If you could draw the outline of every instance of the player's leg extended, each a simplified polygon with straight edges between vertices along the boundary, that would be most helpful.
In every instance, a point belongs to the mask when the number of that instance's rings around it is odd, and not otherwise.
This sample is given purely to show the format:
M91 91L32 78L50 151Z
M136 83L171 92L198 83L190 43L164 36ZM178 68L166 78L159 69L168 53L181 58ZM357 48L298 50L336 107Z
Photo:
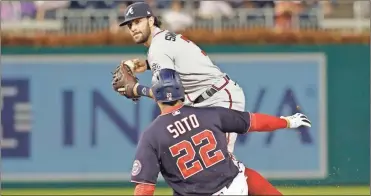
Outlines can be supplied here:
M216 97L211 97L214 98L210 100L210 106L218 106L241 111L245 111L245 98L243 90L237 85L231 84L226 86L226 88L216 94L215 93ZM282 195L271 183L256 171L250 168L246 167L244 172L247 177L246 179L249 189L249 195ZM228 151L233 155L234 148L237 137L237 133L230 133L226 135L228 143ZM207 101L209 100L204 100Z
M222 89L216 93L211 97L200 103L192 105L195 107L222 107L236 110L241 111L245 111L245 98L244 93L241 87L233 81L231 79L228 84ZM226 133L226 137L228 142L228 149L229 153L234 151L234 147L237 137L237 133Z
M245 167L245 176L247 176L246 180L249 188L249 195L267 195L265 196L273 195L277 196L278 195L282 195L282 193L280 193L278 189L277 189L266 179L256 171L252 169Z

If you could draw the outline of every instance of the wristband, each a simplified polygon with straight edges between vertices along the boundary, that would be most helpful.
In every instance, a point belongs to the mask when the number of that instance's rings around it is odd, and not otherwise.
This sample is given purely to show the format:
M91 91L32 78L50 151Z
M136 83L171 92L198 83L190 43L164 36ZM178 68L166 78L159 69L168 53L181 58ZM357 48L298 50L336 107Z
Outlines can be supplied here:
M138 85L137 88L137 94L140 96L149 96L150 88L142 85Z
M290 121L288 119L284 118L282 119L286 120L287 124L286 128L291 128Z

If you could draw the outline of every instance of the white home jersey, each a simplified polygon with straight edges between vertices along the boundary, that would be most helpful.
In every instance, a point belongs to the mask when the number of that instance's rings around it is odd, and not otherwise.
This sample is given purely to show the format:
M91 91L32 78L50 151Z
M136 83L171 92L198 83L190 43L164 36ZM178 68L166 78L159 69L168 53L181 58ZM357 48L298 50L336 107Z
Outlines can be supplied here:
M175 34L166 30L162 30L157 28L153 36L152 42L149 48L147 60L150 67L153 73L153 77L156 77L156 73L161 69L166 68L176 70L179 74L185 89L186 96L185 105L191 105L195 107L209 107L216 106L233 109L241 111L245 111L245 97L242 89L233 81L229 79L226 79L225 75L210 59L205 52L201 50L198 46L183 36L178 34ZM209 98L199 103L194 103L194 100L212 86L219 91ZM227 134L228 146L228 150L232 153L234 149L234 146L237 136L236 132Z

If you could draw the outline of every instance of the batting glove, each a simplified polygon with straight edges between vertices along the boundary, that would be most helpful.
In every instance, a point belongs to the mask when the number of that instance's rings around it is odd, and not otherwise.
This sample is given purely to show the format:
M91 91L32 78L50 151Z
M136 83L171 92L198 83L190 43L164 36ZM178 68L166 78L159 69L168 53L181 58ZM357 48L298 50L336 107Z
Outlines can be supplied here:
M283 116L279 117L286 120L288 124L287 128L297 128L302 126L311 127L311 123L308 118L304 115L305 114L297 113L291 116Z

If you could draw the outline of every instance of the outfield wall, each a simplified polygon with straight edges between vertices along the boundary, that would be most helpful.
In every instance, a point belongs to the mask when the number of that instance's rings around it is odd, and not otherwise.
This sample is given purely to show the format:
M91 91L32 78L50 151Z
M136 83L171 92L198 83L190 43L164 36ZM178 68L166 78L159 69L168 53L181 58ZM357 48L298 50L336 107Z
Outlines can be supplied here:
M144 98L136 105L113 92L110 84L112 71L120 60L136 57L144 57L146 50L142 47L38 48L26 48L3 48L1 61L2 69L2 93L4 97L2 116L3 135L2 146L2 180L6 182L5 186L19 187L20 182L42 182L54 182L61 185L86 185L121 186L120 181L128 181L137 140L140 133L158 113L158 109L151 100ZM247 110L278 115L288 115L298 111L306 113L313 122L313 128L297 131L283 130L272 134L256 133L239 137L235 150L236 156L250 167L258 170L276 184L317 185L369 184L370 100L370 51L368 45L336 45L331 46L208 46L202 47L219 66L244 88L246 96ZM143 84L149 84L151 73L146 73L138 77Z

